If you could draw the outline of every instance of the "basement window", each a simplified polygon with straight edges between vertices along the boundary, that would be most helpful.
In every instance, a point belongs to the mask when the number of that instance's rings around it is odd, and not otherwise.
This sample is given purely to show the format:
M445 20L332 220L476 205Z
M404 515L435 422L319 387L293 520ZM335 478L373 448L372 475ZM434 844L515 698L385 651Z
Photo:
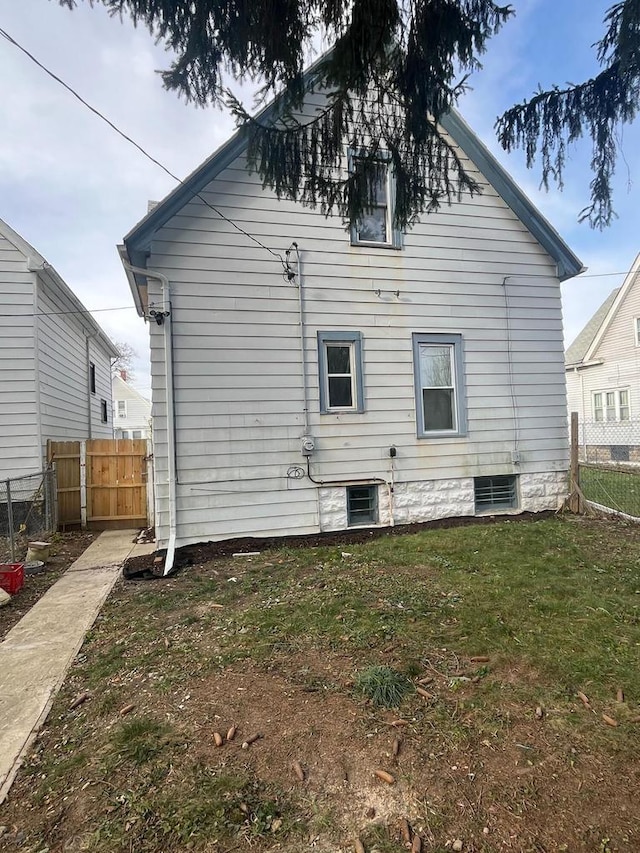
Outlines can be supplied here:
M484 512L517 508L517 499L516 478L514 474L513 475L499 476L478 477L474 478L475 512Z
M378 517L377 487L373 485L367 485L363 486L349 486L346 491L347 497L347 520L348 526L355 526L359 525L377 523Z

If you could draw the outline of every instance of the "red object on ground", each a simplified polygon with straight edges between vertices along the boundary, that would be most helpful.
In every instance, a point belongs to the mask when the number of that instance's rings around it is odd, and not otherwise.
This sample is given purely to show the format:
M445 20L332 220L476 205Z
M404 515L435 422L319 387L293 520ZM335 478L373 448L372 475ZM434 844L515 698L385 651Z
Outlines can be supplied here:
M0 587L11 595L16 594L23 587L24 581L24 565L21 563L12 563L10 564L0 564Z

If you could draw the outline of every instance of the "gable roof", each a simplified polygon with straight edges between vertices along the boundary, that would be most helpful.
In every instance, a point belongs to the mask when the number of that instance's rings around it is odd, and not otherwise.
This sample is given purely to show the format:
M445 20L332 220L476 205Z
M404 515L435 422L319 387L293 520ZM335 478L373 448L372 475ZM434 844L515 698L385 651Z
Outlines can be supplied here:
M113 400L124 399L126 398L120 395L123 390L132 395L126 399L136 399L147 407L151 411L151 404L150 400L143 396L137 389L132 386L117 373L114 373L112 377L112 388Z
M58 292L67 301L72 304L78 320L89 334L99 339L108 355L113 358L119 356L119 351L90 313L80 301L52 265L30 244L4 221L0 218L0 236L5 238L9 242L25 257L29 271L37 272L45 285Z
M442 127L475 165L529 231L556 263L559 280L563 281L584 271L585 267L561 237L456 111L452 110L441 118ZM146 266L146 260L154 234L246 150L248 141L242 127L148 213L124 238L124 248L131 264L142 268ZM280 105L279 95L257 115L263 123L276 119ZM306 84L309 89L313 86L314 71L325 57L321 57L306 73ZM136 277L139 284L143 284L142 278ZM140 301L136 298L136 303L141 311Z
M612 305L621 288L616 288L606 299L590 319L572 343L567 349L565 353L565 365L569 367L583 362L584 358L609 312Z
M565 353L565 365L568 369L590 362L594 357L601 340L618 312L634 282L640 281L640 253L636 258L621 287L612 291L607 298L594 314L573 342L567 349Z

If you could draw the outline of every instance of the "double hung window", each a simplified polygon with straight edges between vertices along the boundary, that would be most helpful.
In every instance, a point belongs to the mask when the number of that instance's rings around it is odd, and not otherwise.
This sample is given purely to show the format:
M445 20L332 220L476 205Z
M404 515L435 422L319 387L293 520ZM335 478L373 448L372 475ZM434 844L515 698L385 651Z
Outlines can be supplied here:
M371 162L362 157L350 155L350 169L355 179L354 191L369 198L369 203L359 220L351 225L351 244L358 245L400 248L402 244L401 233L393 227L395 185L389 159L382 155Z
M360 332L354 331L330 332L318 332L320 396L320 413L364 412L364 401L362 359L362 341Z
M413 338L414 366L418 437L459 436L466 434L466 411L465 406L462 335L414 333Z

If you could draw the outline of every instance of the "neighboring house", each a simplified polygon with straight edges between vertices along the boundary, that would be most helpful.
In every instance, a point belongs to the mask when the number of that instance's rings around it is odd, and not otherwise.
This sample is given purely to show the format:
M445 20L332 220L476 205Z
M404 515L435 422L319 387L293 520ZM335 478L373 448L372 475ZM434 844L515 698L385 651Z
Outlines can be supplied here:
M580 442L587 458L618 461L640 461L640 255L637 256L621 287L612 292L566 351L565 358L569 412L577 411L581 425Z
M176 545L234 537L298 534L425 521L443 517L559 508L565 496L568 452L560 282L581 272L582 264L455 112L442 121L469 169L485 188L482 195L447 204L400 235L392 231L393 179L382 160L379 204L367 220L349 229L342 220L279 198L247 170L244 137L238 133L135 226L120 249L139 313L150 321L157 544L168 549L166 572L171 566ZM231 225L229 219L283 257L285 265Z
M132 439L151 438L151 403L128 383L126 371L122 370L114 375L112 381L113 407L113 426L115 438Z
M0 219L0 463L0 480L42 470L46 461L46 441L112 437L111 360L119 354L103 331L54 269L39 253Z

